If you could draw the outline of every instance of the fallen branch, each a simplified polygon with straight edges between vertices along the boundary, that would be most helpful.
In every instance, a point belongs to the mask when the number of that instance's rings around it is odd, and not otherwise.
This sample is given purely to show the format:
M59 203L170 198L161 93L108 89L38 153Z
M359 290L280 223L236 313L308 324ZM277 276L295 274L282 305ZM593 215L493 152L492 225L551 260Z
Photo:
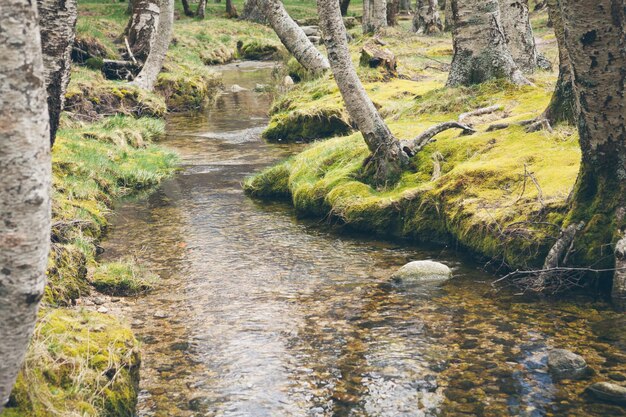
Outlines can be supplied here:
M476 132L471 126L454 121L449 121L434 126L426 130L412 140L406 141L401 141L401 147L409 156L413 156L420 150L429 143L433 141L434 136L446 130L456 128L463 130L462 134L472 134Z
M458 117L458 122L463 122L466 118L474 116L478 116L492 113L503 109L503 105L495 105L487 107L486 107L463 113Z
M125 45L130 58L134 64L138 64L138 63L133 54L128 41L127 37L124 37Z

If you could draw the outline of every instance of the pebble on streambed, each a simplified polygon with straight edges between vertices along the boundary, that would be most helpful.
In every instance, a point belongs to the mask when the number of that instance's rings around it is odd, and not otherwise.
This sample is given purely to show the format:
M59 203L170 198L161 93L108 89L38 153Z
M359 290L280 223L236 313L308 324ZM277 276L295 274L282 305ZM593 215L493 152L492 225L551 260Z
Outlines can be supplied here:
M421 260L417 261L409 262L394 273L391 277L394 281L417 282L442 282L452 278L452 272L449 267L441 263L429 260Z

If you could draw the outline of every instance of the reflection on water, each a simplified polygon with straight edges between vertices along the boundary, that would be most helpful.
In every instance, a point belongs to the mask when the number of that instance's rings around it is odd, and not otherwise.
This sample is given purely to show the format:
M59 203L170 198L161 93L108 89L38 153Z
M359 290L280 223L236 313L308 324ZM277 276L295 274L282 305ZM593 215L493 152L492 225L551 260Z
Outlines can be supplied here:
M214 107L201 115L171 117L166 144L182 154L183 170L144 201L123 203L116 212L110 236L105 245L105 258L114 259L131 253L162 276L162 287L146 296L126 301L133 327L142 341L143 362L139 416L157 416L515 416L626 415L622 407L589 403L581 396L585 382L554 385L545 370L545 353L550 346L569 348L585 355L602 379L606 373L626 373L623 345L591 333L590 324L613 315L587 306L584 310L573 304L528 303L501 295L496 301L488 289L490 278L450 251L377 241L368 237L339 235L319 224L297 220L285 204L256 202L244 196L240 184L244 177L297 150L299 145L268 145L259 139L270 101L269 95L247 91L223 93ZM438 259L453 267L456 279L444 286L392 285L387 278L399 266L414 259ZM271 65L224 66L225 86L235 83L248 89L271 80Z

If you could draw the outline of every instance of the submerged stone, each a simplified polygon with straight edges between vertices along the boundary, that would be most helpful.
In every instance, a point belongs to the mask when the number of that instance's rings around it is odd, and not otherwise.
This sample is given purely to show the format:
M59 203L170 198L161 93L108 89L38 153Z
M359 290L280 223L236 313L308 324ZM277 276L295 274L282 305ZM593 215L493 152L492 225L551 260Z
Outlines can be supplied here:
M427 260L423 260L421 261L414 261L407 264L402 267L392 275L392 279L404 281L444 281L452 277L452 270L447 266L438 262Z
M601 400L612 402L620 404L626 405L626 387L612 383L606 382L598 382L590 385L587 389L593 396Z
M550 373L556 380L565 379L581 379L589 375L589 369L585 360L583 357L565 349L555 349L549 352L547 364Z

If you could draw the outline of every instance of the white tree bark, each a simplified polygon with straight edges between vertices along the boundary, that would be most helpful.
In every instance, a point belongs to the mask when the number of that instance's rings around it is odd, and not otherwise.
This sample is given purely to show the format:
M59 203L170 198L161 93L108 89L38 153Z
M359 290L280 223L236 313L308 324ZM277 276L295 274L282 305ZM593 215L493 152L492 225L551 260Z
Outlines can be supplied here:
M416 0L416 10L412 24L412 31L421 34L436 34L443 31L443 24L440 18L439 13L438 0Z
M615 266L616 270L613 278L612 291L612 299L615 306L622 311L626 311L626 237L621 238L616 245L616 261Z
M454 55L447 83L448 86L468 85L480 83L495 78L503 78L508 79L517 84L529 84L515 63L507 47L505 35L500 20L500 11L497 0L451 0L453 24L453 41Z
M70 78L71 52L74 41L77 16L77 9L76 0L38 0L39 23L40 29L47 94L47 100L50 122L50 140L53 145L59 123L60 115L64 105L66 91Z
M408 161L408 157L402 150L399 142L392 134L367 94L357 75L350 57L345 29L337 0L317 0L318 12L331 67L348 112L360 131L371 153L366 171L370 172L375 183L383 185L391 179L400 175L402 168Z
M29 0L3 0L0 4L0 89L0 139L3 145L0 152L0 412L7 401L22 361L35 324L39 302L43 295L45 283L45 273L50 242L50 203L51 169L48 116L36 3Z
M205 18L206 6L207 1L205 0L199 0L197 9L196 16L202 19L204 19Z
M291 18L280 0L258 0L259 4L263 9L264 14L267 20L278 36L283 44L305 69L314 74L319 75L328 70L330 66L328 61L308 38L301 27L296 24Z
M577 100L579 141L582 152L582 160L569 216L573 221L590 220L579 238L584 244L585 263L590 264L603 257L605 245L621 239L617 246L616 265L624 265L623 248L623 234L626 229L626 153L626 86L624 82L624 69L626 65L626 27L626 12L622 1L598 0L591 2L580 0L559 0L565 32L565 40L574 76L574 90ZM615 273L613 298L617 300L624 296L621 280L625 276Z
M387 0L363 0L363 10L362 25L363 33L374 33L387 26Z
M129 45L134 57L141 61L145 61L149 54L156 35L156 30L159 20L159 7L158 0L134 0L132 12L128 23L123 35L128 39Z
M265 17L262 12L262 8L258 4L258 0L245 0L242 12L240 17L244 20L250 21L258 23L266 23Z
M501 13L501 21L506 37L508 48L514 61L521 71L531 73L537 68L537 51L529 16L528 0L500 0L499 2Z
M160 15L155 38L149 54L145 63L141 71L132 83L146 90L152 91L157 80L158 75L161 70L171 41L173 28L174 14L174 0L160 0Z

